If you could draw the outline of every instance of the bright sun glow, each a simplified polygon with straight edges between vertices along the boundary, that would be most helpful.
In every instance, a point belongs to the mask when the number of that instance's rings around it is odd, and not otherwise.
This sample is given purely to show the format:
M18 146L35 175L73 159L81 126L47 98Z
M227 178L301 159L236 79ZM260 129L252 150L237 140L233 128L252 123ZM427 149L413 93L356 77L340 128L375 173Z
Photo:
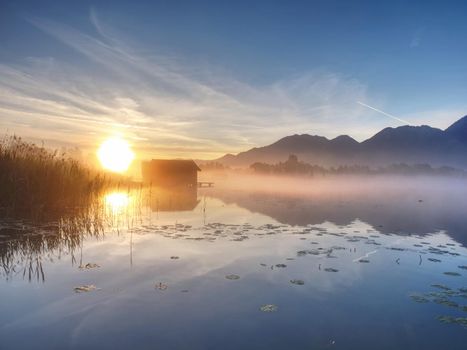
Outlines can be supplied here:
M134 157L134 153L132 151L128 142L122 139L118 138L112 138L105 141L100 147L97 153L99 159L101 163L104 168L114 172L123 172L127 170L132 161Z
M115 215L123 213L128 206L129 204L129 197L127 193L121 192L114 192L106 195L104 198L105 203L107 208L110 212L111 213Z

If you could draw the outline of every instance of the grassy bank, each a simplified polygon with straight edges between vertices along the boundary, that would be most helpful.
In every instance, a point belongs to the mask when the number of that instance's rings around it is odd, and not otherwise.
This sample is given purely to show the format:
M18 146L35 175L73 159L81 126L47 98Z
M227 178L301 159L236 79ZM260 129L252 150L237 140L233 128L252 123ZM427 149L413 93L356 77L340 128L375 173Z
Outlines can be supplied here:
M39 217L72 209L83 205L109 187L117 184L121 179L90 169L71 157L57 151L52 151L40 146L25 141L18 137L7 137L0 142L0 215L4 217L17 216Z

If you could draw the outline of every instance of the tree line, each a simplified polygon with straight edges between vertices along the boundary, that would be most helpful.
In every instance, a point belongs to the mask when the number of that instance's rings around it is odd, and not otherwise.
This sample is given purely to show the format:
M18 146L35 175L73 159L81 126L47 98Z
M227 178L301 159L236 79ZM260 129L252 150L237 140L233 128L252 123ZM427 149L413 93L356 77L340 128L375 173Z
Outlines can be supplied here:
M274 164L269 164L260 162L256 162L250 165L250 168L253 172L261 174L316 176L339 175L423 175L452 176L465 177L467 173L463 170L446 166L434 167L428 164L408 164L402 163L383 166L373 168L365 165L343 165L335 167L325 167L300 161L296 155L290 155L287 161Z

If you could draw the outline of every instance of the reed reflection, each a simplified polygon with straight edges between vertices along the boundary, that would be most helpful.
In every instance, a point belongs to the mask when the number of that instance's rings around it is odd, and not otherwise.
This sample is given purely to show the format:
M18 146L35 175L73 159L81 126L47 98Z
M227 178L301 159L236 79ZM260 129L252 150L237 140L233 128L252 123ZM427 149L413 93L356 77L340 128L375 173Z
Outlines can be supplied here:
M0 275L7 279L17 276L30 280L45 281L44 263L48 261L52 262L65 256L71 256L71 262L72 266L82 264L82 253L83 241L88 237L103 238L106 233L130 228L138 223L141 216L141 202L142 192L137 190L117 191L107 192L101 196L97 196L85 206L77 207L65 215L53 218L45 223L21 220L3 221L0 230Z
M175 187L142 188L122 190L116 189L97 197L86 206L79 207L67 214L44 223L13 220L9 222L4 222L0 230L0 276L8 280L16 276L31 281L35 280L44 282L46 278L44 264L70 255L72 266L81 266L83 262L82 254L84 241L91 237L103 239L105 235L117 233L124 231L132 233L133 229L142 226L146 217L149 221L152 212L175 212L192 211L199 203L196 187L179 186Z

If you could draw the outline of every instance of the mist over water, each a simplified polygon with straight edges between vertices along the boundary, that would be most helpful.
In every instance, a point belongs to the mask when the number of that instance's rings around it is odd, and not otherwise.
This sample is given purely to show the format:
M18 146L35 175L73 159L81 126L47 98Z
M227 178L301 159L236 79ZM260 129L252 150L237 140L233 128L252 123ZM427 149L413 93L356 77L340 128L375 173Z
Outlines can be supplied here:
M374 344L383 349L464 349L466 337L467 218L465 214L467 186L462 180L437 177L350 177L308 178L260 176L232 172L220 174L203 173L203 180L216 182L214 188L147 188L143 190L113 190L97 200L92 208L80 214L41 224L10 220L0 222L0 298L9 302L0 304L0 337L3 349L27 349L39 342L47 349L80 348L98 345L103 349L125 349L131 347L151 347L167 349L236 349L241 348L270 349L374 349Z
M447 231L461 242L467 245L467 236L464 232L467 225L467 219L464 214L467 207L467 184L466 180L447 177L413 176L341 176L324 179L317 179L277 176L244 175L227 177L219 181L216 187L209 193L229 203L235 203L250 210L270 216L282 223L293 225L320 224L328 221L340 225L348 225L357 219L362 220L383 233L428 234L434 230Z

